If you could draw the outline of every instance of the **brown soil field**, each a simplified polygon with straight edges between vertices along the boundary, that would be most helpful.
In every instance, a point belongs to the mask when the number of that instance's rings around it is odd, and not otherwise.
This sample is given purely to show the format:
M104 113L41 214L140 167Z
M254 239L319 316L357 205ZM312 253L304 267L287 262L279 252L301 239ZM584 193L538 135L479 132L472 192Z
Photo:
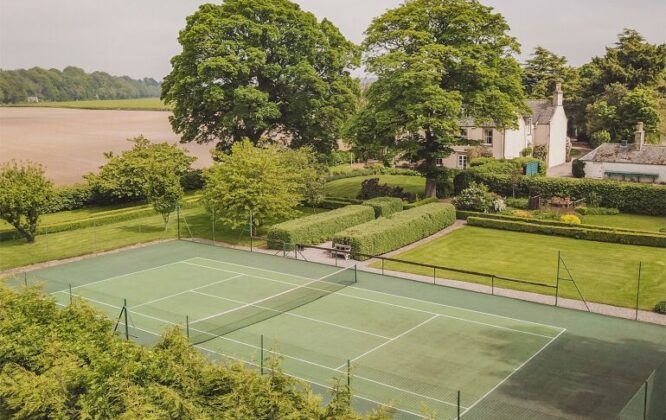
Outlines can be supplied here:
M47 176L59 186L81 182L85 174L96 171L106 161L102 153L111 151L117 153L131 148L131 143L125 139L142 135L154 142L164 142L175 143L179 142L179 136L173 133L168 118L171 112L149 111L96 110L62 109L56 108L0 107L0 162L5 162L13 159L37 162L45 166ZM211 165L212 159L209 151L215 146L212 144L202 145L192 143L181 146L197 158L193 166L199 168Z

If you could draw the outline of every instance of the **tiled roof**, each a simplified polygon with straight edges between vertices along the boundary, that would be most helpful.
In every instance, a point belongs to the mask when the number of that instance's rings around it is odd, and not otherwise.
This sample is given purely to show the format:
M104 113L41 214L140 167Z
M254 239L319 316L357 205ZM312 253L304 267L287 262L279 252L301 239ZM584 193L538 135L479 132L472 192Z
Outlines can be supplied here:
M630 163L656 165L666 165L666 146L644 145L640 151L635 143L624 146L618 143L604 143L597 148L581 158L582 161L597 162Z
M549 123L553 116L556 108L551 99L534 99L526 101L528 105L532 112L532 120L534 124L545 124Z

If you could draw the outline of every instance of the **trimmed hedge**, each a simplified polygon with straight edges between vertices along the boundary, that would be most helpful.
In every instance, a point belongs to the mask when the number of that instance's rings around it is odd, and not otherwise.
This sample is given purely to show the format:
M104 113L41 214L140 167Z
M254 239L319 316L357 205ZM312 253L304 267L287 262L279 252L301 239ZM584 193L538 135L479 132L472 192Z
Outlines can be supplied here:
M373 208L375 213L375 218L382 217L386 217L392 214L399 212L403 210L403 203L402 199L394 197L375 197L377 198L370 199L363 202L363 205L369 206Z
M335 233L350 227L361 224L374 219L374 211L372 207L361 205L349 205L344 207L327 212L304 217L288 221L274 225L268 232L268 242L269 248L276 249L282 249L283 243L290 244L303 244L307 245L320 243L331 239Z
M434 197L429 197L431 198L428 198L411 203L404 204L403 206L403 210L406 210L421 206L427 204L438 202L438 198Z
M536 177L520 177L516 186L516 194L521 196L540 195L546 198L557 196L570 196L577 199L586 198L593 193L601 197L600 206L618 209L623 212L653 215L666 215L666 185L633 183L607 180L568 178ZM504 196L511 196L513 191L510 177L504 175L486 174L468 172L474 181L483 183L488 186L490 190Z
M539 224L522 221L515 221L494 219L482 217L467 217L467 225L489 228L500 229L512 231L569 237L579 239L634 245L658 247L662 248L666 247L666 236L655 234L642 234L630 232L613 231L592 229L581 225L570 225L560 226Z
M354 258L359 260L368 259L358 254L379 255L397 249L433 234L449 226L455 222L455 209L451 204L437 203L432 203L394 214L388 217L374 220L345 230L336 234L333 238L334 243L339 243L351 245Z
M351 203L347 201L335 200L325 199L318 204L317 207L325 209L336 209L344 207L350 205Z
M342 201L347 202L351 204L362 204L364 200L356 199L357 198L342 197L326 196L325 199L327 200L338 201Z
M411 169L382 167L380 168L372 168L354 169L347 172L330 175L326 177L326 181L328 182L340 179L362 176L377 175L397 175L418 176L422 176L419 172Z
M572 226L572 224L556 220L552 220L522 217L502 214L490 213L484 213L465 211L457 211L457 218L464 220L470 217L475 217L499 220L513 221L529 223L548 226ZM644 231L632 229L620 228L609 226L593 225L582 223L579 227L595 230L601 230L615 232L640 234L657 235L666 236L661 233L649 231Z
M578 207L574 210L578 213L584 215L616 215L620 213L619 209L615 208L595 207Z

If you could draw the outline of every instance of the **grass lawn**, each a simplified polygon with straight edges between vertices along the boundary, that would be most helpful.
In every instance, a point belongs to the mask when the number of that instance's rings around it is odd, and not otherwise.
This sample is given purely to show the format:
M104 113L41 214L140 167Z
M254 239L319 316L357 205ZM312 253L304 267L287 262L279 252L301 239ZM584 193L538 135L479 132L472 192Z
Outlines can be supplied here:
M395 186L401 186L406 192L411 192L423 197L425 192L425 178L418 176L396 175L371 175L369 176L363 176L339 179L327 183L324 190L326 195L332 197L356 198L361 190L361 185L362 181L372 178L380 178L380 183Z
M639 261L642 262L641 291L640 308L651 310L658 301L666 300L666 249L625 245L474 227L465 227L395 257L400 259L492 274L555 285L559 251L586 300L633 308L635 304ZM490 285L490 278L437 270L438 277L481 283ZM432 276L433 270L404 264L385 262L386 269ZM553 295L551 289L535 286L527 286L506 282L496 281L496 286ZM575 289L570 282L560 282L560 296L578 298ZM374 262L373 267L381 266ZM561 277L566 277L564 270Z
M86 109L117 110L170 110L170 107L166 105L158 98L139 98L135 99L107 100L89 100L73 101L51 102L27 103L11 105L14 106L39 107L66 108Z
M166 231L161 215L155 215L96 226L37 236L36 241L30 245L23 239L0 241L0 270L53 260L77 256L155 240L176 238L176 221L174 215L169 227ZM201 207L183 209L180 228L182 238L190 236L221 241L233 244L249 245L250 241L247 231L230 229L217 224L214 229L210 215ZM300 208L298 217L326 210L321 209ZM265 234L268 226L259 229L258 235Z
M616 215L590 215L584 216L582 222L586 224L622 228L647 231L666 232L666 217L660 216L656 216L629 214L620 214Z

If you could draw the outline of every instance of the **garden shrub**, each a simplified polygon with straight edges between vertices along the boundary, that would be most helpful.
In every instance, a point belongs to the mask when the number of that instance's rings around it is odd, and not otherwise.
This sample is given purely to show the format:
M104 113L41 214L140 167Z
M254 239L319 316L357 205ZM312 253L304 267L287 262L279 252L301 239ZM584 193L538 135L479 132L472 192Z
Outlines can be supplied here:
M619 209L615 208L595 207L586 207L577 207L575 211L582 215L616 215L620 213Z
M455 193L454 180L456 175L461 172L461 170L452 168L445 168L443 167L439 169L436 178L436 183L437 197L444 198L453 196Z
M463 190L467 189L472 182L476 180L475 174L468 170L462 171L454 176L453 185L454 183L454 194L456 195L460 194Z
M572 163L572 173L574 177L579 178L584 178L585 176L585 161L579 160L581 159L574 159Z
M488 188L482 184L478 184L473 182L455 198L453 199L453 203L457 209L462 210L480 211L481 212L488 210L492 206L493 202L497 197L493 194L489 193Z
M188 169L181 177L181 185L184 191L188 191L201 190L204 186L204 178L202 169Z
M363 199L365 200L378 197L397 197L405 200L409 202L413 202L416 201L416 194L409 192L405 192L403 188L399 186L391 186L387 184L379 184L379 178L369 178L361 182L361 190L358 196L359 199Z
M515 210L510 213L513 215L513 216L523 218L533 218L533 216L529 211L521 210Z
M403 210L403 203L402 199L395 197L377 197L372 199L364 201L363 204L372 207L374 210L376 218L381 217L386 217L392 214Z
M334 243L351 245L354 258L361 260L368 258L358 254L373 255L379 255L397 249L433 234L454 223L456 214L455 208L451 204L439 203L432 203L396 213L388 217L379 219L349 228L336 234L333 239Z
M655 305L654 312L656 312L662 314L666 314L666 301L661 301Z
M519 177L515 190L517 195L525 197L531 195L540 195L545 198L569 196L576 199L588 197L593 192L599 195L602 199L600 206L611 208L617 208L623 212L653 215L666 215L666 185L624 182L610 180L540 177ZM510 176L502 175L476 173L467 171L462 172L470 175L472 180L487 185L489 190L504 196L512 196L513 186Z
M411 203L404 204L403 206L403 210L405 210L420 206L431 203L438 202L438 199L435 197L431 197Z
M580 225L581 221L579 217L575 215L571 214L565 214L560 217L560 221L561 221L568 224L576 225Z
M269 247L276 249L282 249L282 243L291 244L301 244L308 245L321 243L331 239L334 234L352 226L358 225L374 219L374 211L372 207L361 205L350 205L327 212L313 215L291 220L274 225L268 232L268 239Z
M349 178L361 176L376 175L394 175L417 176L422 176L419 172L415 170L406 168L395 168L385 167L382 165L377 166L379 167L347 170L337 173L333 172L328 176L326 177L326 181L333 181L339 179Z
M517 209L527 210L529 207L529 200L526 198L514 198L508 197L506 201L507 206Z
M521 232L561 236L587 240L634 245L658 247L666 247L666 236L658 234L641 233L633 232L625 232L617 230L610 230L594 229L589 226L582 225L578 226L563 224L559 226L553 224L533 223L526 221L514 221L483 217L467 217L467 224L471 226L475 226Z
M546 145L537 145L533 148L532 155L533 157L542 161L545 162L547 161L548 152L547 151Z
M56 188L46 209L45 208L45 213L53 213L78 209L85 207L87 205L91 204L92 196L91 188L86 184L75 184L77 185L65 186Z
M594 149L600 146L601 144L611 142L611 135L609 131L605 130L600 130L593 133L590 137L589 141L590 147Z

